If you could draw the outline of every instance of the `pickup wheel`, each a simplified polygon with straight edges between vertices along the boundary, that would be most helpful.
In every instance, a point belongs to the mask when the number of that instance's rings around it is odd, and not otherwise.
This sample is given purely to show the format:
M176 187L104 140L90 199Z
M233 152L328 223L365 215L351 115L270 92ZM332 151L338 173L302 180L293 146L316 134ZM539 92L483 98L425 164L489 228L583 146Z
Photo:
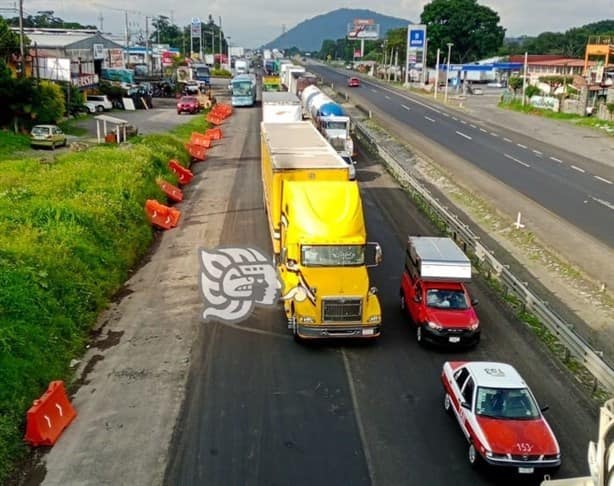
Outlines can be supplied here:
M476 469L480 467L482 462L482 459L480 455L476 449L472 441L469 445L468 452L468 459L471 466Z
M403 314L406 314L407 310L405 296L403 291L401 288L400 293L400 309Z
M416 328L416 339L419 344L423 344L422 327L423 326L419 325Z

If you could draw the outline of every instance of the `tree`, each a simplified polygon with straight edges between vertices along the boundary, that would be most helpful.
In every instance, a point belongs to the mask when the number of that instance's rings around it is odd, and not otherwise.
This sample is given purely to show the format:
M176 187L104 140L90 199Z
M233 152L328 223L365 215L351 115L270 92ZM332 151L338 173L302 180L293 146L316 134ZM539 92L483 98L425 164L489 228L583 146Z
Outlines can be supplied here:
M451 59L460 63L473 61L496 54L503 42L505 29L499 25L500 18L496 12L489 8L478 4L476 0L434 0L425 6L421 16L421 23L426 25L429 39L428 59L432 63L434 62L436 49L440 48L442 52L447 53L447 43L453 43Z
M8 64L10 59L15 55L19 55L20 51L19 35L9 29L9 26L5 20L0 17L0 60L4 61L5 64Z

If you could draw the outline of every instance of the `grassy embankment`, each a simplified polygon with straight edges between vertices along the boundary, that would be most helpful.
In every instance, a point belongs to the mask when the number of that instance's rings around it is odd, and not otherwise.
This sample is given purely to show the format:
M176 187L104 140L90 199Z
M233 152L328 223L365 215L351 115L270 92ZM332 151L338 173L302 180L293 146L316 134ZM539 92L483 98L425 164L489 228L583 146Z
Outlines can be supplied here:
M167 169L167 161L172 157L187 165L188 158L183 144L191 132L205 130L205 121L201 116L170 134L140 137L129 145L96 147L83 152L66 152L57 155L53 164L41 164L37 158L16 159L28 146L28 138L0 131L0 448L0 484L7 478L15 461L28 452L23 442L25 413L34 399L42 394L51 380L72 378L68 363L83 353L88 334L98 315L125 280L129 271L146 252L152 240L152 230L144 214L144 202L149 198L165 200L155 181L160 175L170 181L176 180Z

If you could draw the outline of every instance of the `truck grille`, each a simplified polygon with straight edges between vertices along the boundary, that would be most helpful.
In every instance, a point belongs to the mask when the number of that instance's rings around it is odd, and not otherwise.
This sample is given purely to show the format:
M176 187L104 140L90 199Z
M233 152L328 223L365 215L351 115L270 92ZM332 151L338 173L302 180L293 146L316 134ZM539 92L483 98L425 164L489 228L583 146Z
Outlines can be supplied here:
M345 147L346 141L344 138L336 137L334 138L329 139L329 142L334 149L339 152L345 150Z
M361 299L351 298L349 299L327 299L323 301L323 322L360 322L362 315L362 303Z

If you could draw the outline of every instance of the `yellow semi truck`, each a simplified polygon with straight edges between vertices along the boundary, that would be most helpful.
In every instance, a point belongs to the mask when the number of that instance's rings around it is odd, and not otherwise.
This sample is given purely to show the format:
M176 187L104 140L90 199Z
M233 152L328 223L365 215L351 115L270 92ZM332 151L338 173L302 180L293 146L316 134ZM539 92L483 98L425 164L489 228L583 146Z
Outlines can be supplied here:
M264 198L276 261L283 288L284 309L291 329L297 338L376 337L380 334L381 312L376 288L370 287L367 267L377 265L381 259L381 250L378 244L367 242L361 198L357 183L349 180L347 164L343 160L309 122L286 123L261 123L262 171Z

